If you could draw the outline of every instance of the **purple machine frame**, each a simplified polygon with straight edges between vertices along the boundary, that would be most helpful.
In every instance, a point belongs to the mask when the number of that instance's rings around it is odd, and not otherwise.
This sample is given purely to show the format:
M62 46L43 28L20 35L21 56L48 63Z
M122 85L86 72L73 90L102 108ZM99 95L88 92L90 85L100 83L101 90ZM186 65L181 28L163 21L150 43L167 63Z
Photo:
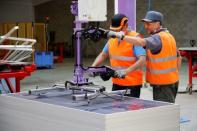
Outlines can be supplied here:
M78 18L77 19L78 13L78 2L76 1L72 1L71 8L71 12L74 16L75 14L75 19L74 24L75 22L74 35L76 32L76 35L74 39L76 39L75 44L76 42L75 47L75 65L74 72L73 81L70 83L78 85L79 83L79 85L85 83L89 82L88 81L88 79L84 78L83 72L84 74L84 72L82 68L81 51L81 32L77 32L81 30L82 24L83 22L77 20Z
M84 73L92 72L96 73L97 72L107 72L107 68L103 67L90 67L86 69L83 68L81 50L81 39L82 33L80 32L82 29L82 23L86 23L88 22L80 21L78 19L78 2L76 1L72 1L71 8L71 12L74 16L75 14L75 22L74 20L75 26L74 30L75 38L75 62L74 73L73 80L71 81L66 81L66 87L68 82L69 83L72 85L79 85L77 86L84 85L93 84L93 83L88 81L88 80L89 79L84 77Z

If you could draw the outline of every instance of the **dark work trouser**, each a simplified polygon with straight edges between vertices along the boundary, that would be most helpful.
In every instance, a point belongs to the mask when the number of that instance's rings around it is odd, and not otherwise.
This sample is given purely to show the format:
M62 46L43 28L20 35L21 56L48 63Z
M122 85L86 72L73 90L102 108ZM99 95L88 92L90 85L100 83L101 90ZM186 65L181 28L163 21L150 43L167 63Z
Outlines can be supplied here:
M162 101L166 102L175 103L175 99L177 94L179 82L176 82L176 83L168 85L151 85L153 88L153 99L158 101Z
M134 97L139 98L140 96L141 89L142 85L132 86L122 86L115 84L113 84L112 89L112 91L119 90L125 90L123 89L127 90L128 89L130 91L129 94L125 94L125 96Z

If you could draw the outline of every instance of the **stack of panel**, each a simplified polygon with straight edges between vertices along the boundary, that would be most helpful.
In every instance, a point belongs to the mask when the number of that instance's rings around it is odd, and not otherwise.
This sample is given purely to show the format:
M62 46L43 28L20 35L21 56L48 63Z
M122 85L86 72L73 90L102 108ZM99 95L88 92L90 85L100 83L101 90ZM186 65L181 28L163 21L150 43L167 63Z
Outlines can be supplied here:
M12 94L0 96L0 123L1 131L179 131L179 120L180 110L178 105L173 104L154 101L149 101L140 99L132 98L125 97L124 100L117 100L107 97L101 96L91 101L88 105L87 101L73 101L71 95L72 91L67 91L64 89L60 89L45 89L34 92L29 94L26 92L16 94ZM118 95L113 97L119 97Z

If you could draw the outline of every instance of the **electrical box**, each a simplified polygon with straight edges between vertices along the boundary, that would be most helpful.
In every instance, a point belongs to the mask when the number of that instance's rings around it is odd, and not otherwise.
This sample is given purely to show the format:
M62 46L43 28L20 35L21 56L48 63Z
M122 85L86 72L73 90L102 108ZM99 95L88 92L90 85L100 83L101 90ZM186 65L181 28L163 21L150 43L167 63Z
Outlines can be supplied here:
M107 0L78 0L78 15L79 21L106 21L107 19Z

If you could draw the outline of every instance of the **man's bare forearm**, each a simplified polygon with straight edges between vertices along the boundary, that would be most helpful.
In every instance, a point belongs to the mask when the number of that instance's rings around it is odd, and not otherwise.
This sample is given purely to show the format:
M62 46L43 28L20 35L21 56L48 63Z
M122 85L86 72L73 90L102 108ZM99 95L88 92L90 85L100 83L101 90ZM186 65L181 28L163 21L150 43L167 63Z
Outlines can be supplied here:
M108 56L106 53L102 52L96 57L96 58L93 63L92 66L93 67L101 65L101 64Z
M146 56L144 55L140 56L139 57L139 58L136 63L131 66L130 67L126 69L126 74L127 74L140 68L144 65L145 65L146 60Z
M124 39L122 39L130 43L133 43L134 45L143 46L143 47L146 46L146 42L145 39L138 37L128 36L124 36Z

